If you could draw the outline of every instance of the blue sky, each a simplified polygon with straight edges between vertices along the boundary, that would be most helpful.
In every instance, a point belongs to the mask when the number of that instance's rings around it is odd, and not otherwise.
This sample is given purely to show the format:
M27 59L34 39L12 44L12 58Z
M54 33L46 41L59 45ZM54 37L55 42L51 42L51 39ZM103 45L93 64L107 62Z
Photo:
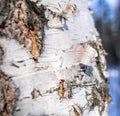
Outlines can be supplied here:
M91 0L92 2L92 7L94 11L96 18L98 18L102 17L103 14L106 10L106 12L110 12L109 15L109 17L115 17L111 15L114 15L116 11L115 11L119 4L119 0Z
M118 6L119 0L106 0L106 2L110 5L112 9L114 9Z
M111 29L116 32L117 29L119 28L117 23L118 19L118 15L116 11L116 10L119 5L120 1L118 0L91 0L92 4L92 8L94 12L94 16L95 20L99 20L100 19L103 23L110 22L111 22Z

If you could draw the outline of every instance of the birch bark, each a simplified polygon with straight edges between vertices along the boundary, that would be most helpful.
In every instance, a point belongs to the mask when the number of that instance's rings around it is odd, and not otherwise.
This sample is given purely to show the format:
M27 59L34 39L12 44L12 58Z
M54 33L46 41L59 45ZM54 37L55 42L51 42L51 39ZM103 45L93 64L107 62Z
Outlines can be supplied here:
M3 63L0 68L6 75L11 76L14 83L15 83L16 87L20 89L20 94L19 99L17 102L16 107L12 115L17 116L108 116L107 110L108 104L110 101L109 91L107 77L106 65L105 56L105 52L102 46L101 40L97 31L95 27L93 19L90 11L89 10L89 4L88 0L39 0L37 1L33 0L32 2L28 0L8 1L7 5L10 5L8 9L13 9L7 13L5 10L5 6L4 1L1 0L1 19L0 30L1 34L0 41L0 45L4 51L3 59L2 61ZM3 10L6 14L2 14Z

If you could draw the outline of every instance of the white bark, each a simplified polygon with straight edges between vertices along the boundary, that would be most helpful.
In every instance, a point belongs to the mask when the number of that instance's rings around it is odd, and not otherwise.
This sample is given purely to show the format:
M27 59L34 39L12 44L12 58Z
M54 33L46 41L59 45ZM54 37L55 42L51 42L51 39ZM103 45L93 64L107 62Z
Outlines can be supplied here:
M15 40L9 40L4 37L0 39L0 44L4 49L5 53L3 63L1 66L2 71L4 71L7 75L12 76L13 81L20 90L19 100L17 103L17 110L19 107L20 111L15 111L14 114L16 116L44 116L42 115L51 116L97 116L101 115L103 116L107 116L107 98L101 96L102 93L98 92L96 88L101 89L103 88L100 88L108 85L105 83L106 71L105 62L103 50L98 46L101 46L101 42L99 38L98 39L99 34L96 30L92 16L89 10L88 11L89 4L87 0L43 0L37 3L38 6L42 4L52 11L58 14L62 13L67 20L63 19L60 21L58 17L53 18L49 11L46 11L46 16L49 20L47 25L44 31L45 35L44 40L43 51L39 58L39 63L35 63L29 51L21 45ZM64 80L64 96L60 97L59 90L61 80ZM34 89L39 90L39 94L37 93L38 96L33 100L31 93ZM96 61L99 60L100 64L98 67ZM68 98L69 94L71 94L71 98ZM88 92L90 95L86 95ZM71 11L75 7L76 8Z

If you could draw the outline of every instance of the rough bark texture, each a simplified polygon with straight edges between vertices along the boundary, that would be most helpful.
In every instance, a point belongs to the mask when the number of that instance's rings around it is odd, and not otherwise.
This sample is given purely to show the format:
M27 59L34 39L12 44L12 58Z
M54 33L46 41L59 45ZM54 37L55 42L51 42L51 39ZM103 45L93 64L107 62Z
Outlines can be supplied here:
M107 77L105 56L105 52L102 46L101 41L97 32L94 25L94 21L93 21L87 0L55 0L57 1L49 0L39 0L35 2L28 0L11 0L5 1L1 0L0 3L0 40L0 45L4 52L4 56L2 60L3 64L1 64L1 71L10 76L16 85L20 90L20 94L16 110L14 110L13 115L18 116L85 116L107 116L107 106L111 99L109 95L109 91ZM3 103L0 101L0 105ZM2 93L2 89L0 92ZM12 112L13 110L9 111Z
M0 32L1 34L6 36L10 39L14 39L13 38L19 41L20 44L24 44L24 45L32 54L36 60L37 60L41 51L42 47L43 34L44 30L44 25L46 21L44 9L44 6L40 6L40 8L37 7L35 3L28 0L22 0L14 1L16 0L11 0L9 1L1 1L1 7L2 5L1 12L1 22L0 27L1 25Z
M4 72L2 72L1 68L0 71L0 115L3 116L9 116L13 114L14 108L15 108L17 99L18 99L19 91L14 84L11 79L11 78L4 74ZM4 52L0 46L0 66L2 63L2 58L4 54Z

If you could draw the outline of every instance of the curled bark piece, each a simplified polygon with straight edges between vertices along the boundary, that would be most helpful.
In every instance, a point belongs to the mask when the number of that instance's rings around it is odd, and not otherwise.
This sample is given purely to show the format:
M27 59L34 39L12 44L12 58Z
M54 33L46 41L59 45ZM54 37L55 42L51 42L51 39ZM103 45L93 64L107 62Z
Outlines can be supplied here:
M41 95L39 90L38 90L34 88L32 92L31 91L32 99L33 99L37 98Z

